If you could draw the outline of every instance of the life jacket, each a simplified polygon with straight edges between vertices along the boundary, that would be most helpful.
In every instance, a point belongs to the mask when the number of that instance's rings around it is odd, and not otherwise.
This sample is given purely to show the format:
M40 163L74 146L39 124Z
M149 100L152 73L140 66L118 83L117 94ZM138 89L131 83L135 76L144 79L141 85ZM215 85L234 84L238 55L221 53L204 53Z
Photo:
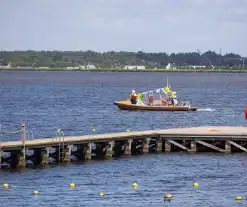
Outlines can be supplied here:
M135 93L131 93L130 98L131 99L136 99L136 97Z
M166 105L167 103L167 101L166 100L162 100L162 104Z

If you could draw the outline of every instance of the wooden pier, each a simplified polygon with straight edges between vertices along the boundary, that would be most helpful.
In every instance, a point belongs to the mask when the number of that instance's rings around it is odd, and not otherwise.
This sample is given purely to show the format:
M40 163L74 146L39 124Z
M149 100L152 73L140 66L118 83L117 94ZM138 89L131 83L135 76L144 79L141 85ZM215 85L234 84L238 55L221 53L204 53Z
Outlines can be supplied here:
M0 163L2 166L9 165L10 167L27 166L30 161L34 165L53 163L61 163L75 161L83 161L100 158L117 157L134 154L153 153L157 153L162 152L167 153L172 152L185 151L189 153L202 152L213 152L230 153L239 152L247 153L247 127L218 126L212 127L208 126L200 127L184 128L160 130L126 132L111 134L103 134L80 136L72 136L64 137L62 133L59 133L59 136L51 138L43 138L32 140L25 140L25 125L22 126L21 141L0 142ZM7 153L9 156L3 156Z

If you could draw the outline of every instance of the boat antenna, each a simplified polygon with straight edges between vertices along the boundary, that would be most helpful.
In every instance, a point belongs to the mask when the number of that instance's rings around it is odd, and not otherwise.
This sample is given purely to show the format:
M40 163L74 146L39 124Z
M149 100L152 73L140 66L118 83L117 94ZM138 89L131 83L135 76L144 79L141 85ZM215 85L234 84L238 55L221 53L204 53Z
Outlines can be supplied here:
M167 78L167 88L169 88L168 79L168 75Z

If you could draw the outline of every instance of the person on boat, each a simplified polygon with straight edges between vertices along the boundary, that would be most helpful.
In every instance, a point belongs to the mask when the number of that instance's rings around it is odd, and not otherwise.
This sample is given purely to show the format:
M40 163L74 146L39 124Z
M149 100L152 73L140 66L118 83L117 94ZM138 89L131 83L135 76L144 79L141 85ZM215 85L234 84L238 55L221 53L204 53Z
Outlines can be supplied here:
M130 98L131 104L136 104L137 102L137 96L135 90L132 90L131 95L130 93Z
M153 96L151 94L148 98L148 105L152 105L154 101Z
M173 92L173 96L171 97L172 105L174 106L178 104L176 93L177 92Z

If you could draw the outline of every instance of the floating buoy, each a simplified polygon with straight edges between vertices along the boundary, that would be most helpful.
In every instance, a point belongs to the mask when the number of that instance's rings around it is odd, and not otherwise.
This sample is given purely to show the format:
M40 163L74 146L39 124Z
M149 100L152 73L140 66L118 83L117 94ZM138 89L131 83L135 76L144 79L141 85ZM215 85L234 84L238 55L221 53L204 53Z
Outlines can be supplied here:
M100 192L99 195L101 197L103 197L104 196L104 192Z
M33 193L34 195L38 195L39 193L39 191L38 190L34 190Z
M70 183L69 186L71 188L75 188L76 185L74 183Z
M236 196L235 199L238 200L242 200L242 196Z
M138 184L137 183L133 183L132 186L132 188L138 188Z
M200 185L196 182L194 182L193 186L196 188Z
M4 184L3 185L4 188L8 188L10 186L6 183Z
M94 132L97 130L93 129L91 130Z
M131 130L127 129L126 132L129 132Z
M171 201L173 197L172 194L165 194L164 197L165 200Z

